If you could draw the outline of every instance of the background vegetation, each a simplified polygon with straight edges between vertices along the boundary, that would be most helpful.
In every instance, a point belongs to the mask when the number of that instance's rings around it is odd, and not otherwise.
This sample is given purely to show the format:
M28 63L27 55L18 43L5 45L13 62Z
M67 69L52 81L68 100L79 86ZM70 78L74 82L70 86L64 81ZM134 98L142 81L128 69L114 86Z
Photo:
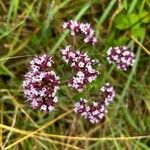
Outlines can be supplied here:
M150 22L150 0L57 0L0 0L0 119L0 140L1 148L7 150L55 150L60 149L71 150L75 149L98 150L149 150L150 148L150 50ZM50 114L46 114L40 111L31 109L23 96L22 87L23 76L27 70L27 62L36 54L42 53L47 53L52 55L55 62L54 69L61 78L62 82L61 88L58 93L59 95L59 101L56 110ZM80 94L73 90L67 87L64 83L71 75L70 67L64 64L61 58L60 49L67 44L71 44L75 48L88 52L89 56L99 60L101 65L96 67L101 73L97 80L88 86L83 93ZM109 111L103 123L95 125L90 124L87 120L83 120L72 112L73 103L83 96L91 101L95 99L95 95L99 93L99 88L107 81L111 82L117 91L117 96L113 104L109 107ZM136 64L127 72L119 71L113 66L108 64L106 60L106 52L109 46L127 45L136 55ZM62 25L64 21L68 21L70 19L74 19L91 23L96 33L98 43L93 47L85 44L81 41L70 37L67 31L63 31Z

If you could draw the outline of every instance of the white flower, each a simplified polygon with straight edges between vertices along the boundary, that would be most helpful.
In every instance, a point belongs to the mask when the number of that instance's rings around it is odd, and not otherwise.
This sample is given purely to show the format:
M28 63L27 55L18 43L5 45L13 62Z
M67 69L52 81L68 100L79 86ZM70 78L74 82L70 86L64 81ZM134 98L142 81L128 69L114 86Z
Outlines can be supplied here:
M42 105L41 108L41 110L46 111L47 110L47 106L46 105Z

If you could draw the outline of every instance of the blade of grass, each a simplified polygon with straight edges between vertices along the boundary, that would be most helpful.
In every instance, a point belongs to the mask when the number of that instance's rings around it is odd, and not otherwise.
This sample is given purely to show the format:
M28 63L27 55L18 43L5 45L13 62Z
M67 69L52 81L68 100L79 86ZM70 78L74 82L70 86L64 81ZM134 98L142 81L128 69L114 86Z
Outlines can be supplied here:
M15 56L5 57L0 59L0 62L3 61L11 59L22 58L29 57L33 57L35 55L21 55L19 56Z
M60 6L55 5L55 1L52 1L52 2L49 7L50 7L48 10L48 14L46 19L44 29L43 27L43 32L42 36L46 33L48 28L50 25L51 21L52 21L54 16L58 11L58 10L62 8L66 5L67 5L67 3L71 0L66 0L59 5Z
M99 29L99 27L102 23L103 25L103 23L106 19L107 17L110 13L110 12L114 6L117 1L118 0L111 0L107 7L106 8L102 15L97 23L96 27L97 25L97 29ZM97 30L96 35L97 38L99 35L99 30Z
M135 150L139 149L141 146L141 149L145 150L149 150L149 146L139 141L137 141L136 144L137 146Z
M11 127L13 128L15 125L18 111L18 107L16 107L15 110L13 118L13 121ZM5 147L9 140L11 135L12 135L12 130L9 131L11 132L9 132L3 145L3 149Z
M55 119L47 123L38 129L32 132L26 136L25 136L17 141L13 143L6 147L5 148L6 150L12 147L21 142L30 137L31 137L38 132L46 128L59 120L71 113L73 110L70 110L66 112Z
M82 142L82 140L86 141L84 140L93 141L98 141L98 140L102 141L106 141L121 140L121 141L124 140L137 140L146 139L150 139L150 135L149 134L147 135L130 136L112 137L100 137L96 138L94 137L78 136L70 136L60 135L45 133L35 133L36 135L41 136L45 136L53 138L64 139L77 140L81 140ZM10 127L3 124L0 124L0 127L5 129L13 131L21 134L26 135L32 134L34 136L33 132L31 131L22 130L15 128Z
M14 0L11 0L11 4L8 12L6 24L6 30L7 32L10 28L9 27L9 23L13 12L14 6Z
M143 51L144 49L145 53L148 53L146 54L150 55L150 51L143 46L134 36L130 35L130 36L142 49Z
M4 65L7 61L6 57L7 58L8 58L18 53L26 47L26 46L30 41L32 37L28 37L24 42L24 43L12 51L10 51L5 57L4 55L2 59L4 60L4 61L0 63L0 65Z
M41 147L47 150L49 150L49 149L45 144L41 142L41 140L34 138L35 142L37 142L40 146L41 144ZM38 148L38 145L37 146Z
M77 149L78 150L82 150L82 149L76 146L74 146L70 144L68 144L54 140L49 139L46 137L47 138L43 137L42 137L39 135L32 135L35 137L32 137L36 140L35 138L43 139L49 142L61 145L65 146L69 148ZM29 132L24 130L25 131L17 129L13 127L5 126L7 125L0 124L0 128L1 126L3 128L4 126L4 128L9 130L12 131L16 132L20 134L27 135L33 132Z
M65 147L70 148L76 150L83 150L83 149L76 146L70 144L64 143L54 140L48 139L49 138L39 137L37 136L39 139L47 141L53 143L61 145Z
M25 18L17 24L16 25L15 27L9 30L7 30L0 36L0 40L1 39L7 36L12 32L19 27L19 26L24 25L25 22L33 8L33 7L37 0L34 0L32 4L29 5L27 9L25 9L23 16L25 16Z
M136 3L137 5L138 0L133 0L130 5L130 7L128 11L128 14L132 13L135 8L136 8Z
M136 60L134 66L133 66L131 71L129 75L128 74L128 79L121 94L122 95L118 97L119 101L117 106L115 107L118 109L120 105L123 101L129 88L130 84L131 83L134 76L137 65L138 64L141 52L141 47L139 47L136 54ZM134 127L138 132L139 130L136 124L133 119L133 117L131 117L127 110L125 110L127 109L123 107L124 114L126 118L132 127ZM142 37L141 40L142 42L144 39L144 37ZM117 113L113 114L116 115L116 114Z
M103 13L98 22L98 25L101 25L106 19L113 7L117 1L118 0L114 0L110 1L110 2Z
M3 124L3 113L4 107L3 109L3 104L1 104L0 107L0 115L1 113L0 118L0 123ZM3 140L3 134L2 133L3 129L4 128L0 127L0 146L2 149L3 142L2 138Z
M18 102L11 94L8 90L2 90L2 91L7 93L8 94L10 99L13 101L14 105L20 109L22 113L23 112L25 115L32 123L36 128L39 128L39 126L30 116L23 108L22 105L21 106ZM42 133L44 133L42 129L41 132ZM1 91L0 90L0 92L1 92Z
M18 10L19 6L19 0L14 0L14 17L18 16L17 15Z
M114 139L113 141L116 148L114 149L119 150L121 149L120 145L119 145L117 140ZM114 129L110 126L109 127L111 132L111 136L112 134L114 137L115 133Z
M1 67L0 68L8 75L13 78L16 76L12 73L14 72L12 72L6 67L2 64L0 64Z
M56 43L53 47L50 52L50 54L53 54L56 50L59 46L60 48L60 46L64 40L65 38L69 33L69 31L65 31L60 37ZM87 10L90 6L90 3L87 3L79 12L75 18L74 20L79 20L82 16Z

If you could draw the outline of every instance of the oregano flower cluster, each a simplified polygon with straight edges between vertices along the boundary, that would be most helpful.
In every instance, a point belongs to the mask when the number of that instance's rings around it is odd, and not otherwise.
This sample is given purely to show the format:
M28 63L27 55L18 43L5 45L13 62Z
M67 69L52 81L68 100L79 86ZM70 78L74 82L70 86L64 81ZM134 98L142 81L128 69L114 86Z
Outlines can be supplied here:
M94 30L92 29L90 24L88 23L82 23L75 21L71 20L69 21L64 23L63 26L64 29L69 29L71 31L71 35L74 36L77 34L83 34L84 36L84 41L85 43L89 43L93 45L95 45L95 44L97 41L96 37L94 35Z
M79 91L80 93L84 88L84 87L87 83L91 82L96 79L97 75L98 75L98 71L95 70L92 66L92 65L95 61L96 60L92 60L87 54L87 53L80 52L79 50L73 50L69 47L71 46L66 46L64 50L63 48L61 51L63 56L63 60L67 63L71 65L72 68L76 71L76 75L72 77L73 78L69 81L68 86L69 86Z
M58 76L52 68L53 61L51 56L44 54L45 55L36 56L30 61L29 66L28 72L24 75L23 87L24 95L29 103L33 109L39 109L46 112L52 112L55 108L58 101L58 97L56 95L59 88L60 80ZM61 53L63 61L69 65L74 71L75 75L71 78L67 84L71 87L79 92L82 92L86 86L88 84L95 80L100 73L94 69L93 66L96 62L96 60L91 59L86 52L74 49L69 45L62 49L61 48ZM102 121L107 113L109 104L114 100L115 96L115 91L113 87L110 83L106 83L100 90L101 96L96 98L98 99L91 103L93 104L88 104L89 102L85 98L81 97L78 102L74 103L74 112L84 118L88 119L92 124L97 123ZM126 71L129 69L129 66L133 66L135 60L135 56L133 52L130 52L126 46L121 46L117 47L110 47L107 53L107 59L110 64L115 63L118 69ZM73 36L82 34L84 37L84 42L92 44L93 46L96 44L97 40L94 34L94 31L89 23L83 23L71 20L64 23L62 28L70 30Z
M92 104L90 107L87 103L89 102L86 99L80 98L80 101L76 103L75 103L74 107L74 111L79 114L84 118L86 118L92 123L97 123L102 120L107 112L107 108L110 103L114 100L115 94L114 88L109 84L111 83L106 83L100 90L102 93L102 100L98 100L92 103Z
M57 99L56 93L59 88L59 84L60 80L58 76L56 74L51 68L53 62L51 57L44 54L45 55L39 56L37 56L31 60L30 64L29 65L29 71L25 74L25 78L23 82L23 88L24 94L27 99L27 100L34 109L38 109L48 112L54 111L56 103L58 102L58 97Z
M135 56L133 52L130 52L126 46L121 46L117 47L110 47L108 51L107 52L107 59L110 64L114 63L115 64L116 64L118 69L122 70L127 71L127 68L128 70L129 66L133 66L133 65L135 61Z

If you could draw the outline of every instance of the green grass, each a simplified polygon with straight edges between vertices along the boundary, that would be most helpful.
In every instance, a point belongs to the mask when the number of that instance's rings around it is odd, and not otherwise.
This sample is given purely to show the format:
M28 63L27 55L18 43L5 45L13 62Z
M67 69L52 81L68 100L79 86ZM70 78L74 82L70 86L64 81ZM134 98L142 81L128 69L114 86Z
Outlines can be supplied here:
M3 150L7 149L12 150L67 150L79 149L90 150L150 150L150 56L150 0L114 0L110 1L106 0L36 0L32 1L26 0L13 0L9 1L1 0L0 3L0 119L0 145ZM55 70L63 82L70 76L70 71L66 71L64 63L61 59L60 49L67 44L70 44L77 48L87 52L91 57L99 60L101 64L96 69L102 73L93 83L87 86L83 93L78 93L62 83L58 93L59 97L59 101L55 111L49 114L46 114L40 111L31 109L23 95L22 86L23 75L26 73L28 61L32 59L34 55L44 53L51 54L55 62ZM95 125L90 124L89 122L74 114L73 110L73 103L83 96L91 101L90 94L98 94L100 88L104 83L110 81L117 92L116 98L109 108L109 111L103 123ZM68 31L63 31L62 26L63 22L70 19L73 19L91 23L97 36L98 42L94 47L85 44L81 41L73 40ZM136 60L135 64L129 71L125 72L117 70L115 66L109 65L106 60L106 52L109 46L127 45L136 55Z

